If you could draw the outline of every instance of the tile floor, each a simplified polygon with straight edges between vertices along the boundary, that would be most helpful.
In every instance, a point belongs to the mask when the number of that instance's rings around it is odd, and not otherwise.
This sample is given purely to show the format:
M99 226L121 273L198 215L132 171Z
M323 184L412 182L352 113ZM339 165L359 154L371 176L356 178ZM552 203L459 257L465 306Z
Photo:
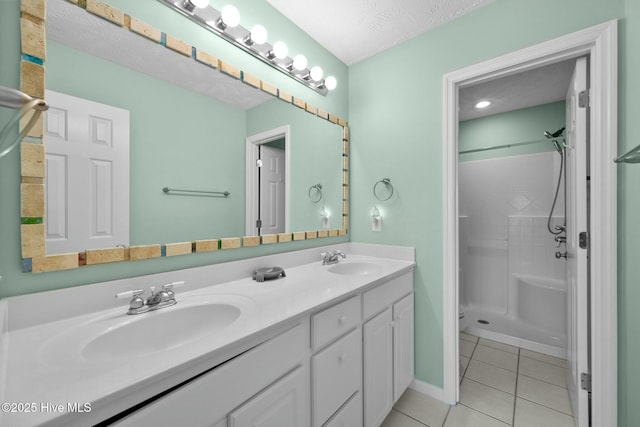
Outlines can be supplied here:
M566 383L566 360L462 333L460 338L461 387L459 404L453 407L409 389L404 393L382 425L382 427L534 427L573 427L574 423Z

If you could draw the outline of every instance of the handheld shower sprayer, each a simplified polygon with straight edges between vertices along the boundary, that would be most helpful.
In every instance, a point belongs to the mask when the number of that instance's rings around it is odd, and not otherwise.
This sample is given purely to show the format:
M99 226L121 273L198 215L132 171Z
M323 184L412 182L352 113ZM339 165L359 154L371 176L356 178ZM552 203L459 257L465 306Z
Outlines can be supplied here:
M555 149L562 155L562 150L566 147L562 144L556 139L564 135L565 127L563 127L552 133L548 131L544 131L544 135L547 139L551 139Z
M19 110L5 125L0 132L0 158L9 153L27 134L36 123L41 113L49 108L48 104L43 100L34 98L18 90L0 86L0 106ZM4 143L12 129L13 126L31 110L36 110L15 140L13 140L3 148Z

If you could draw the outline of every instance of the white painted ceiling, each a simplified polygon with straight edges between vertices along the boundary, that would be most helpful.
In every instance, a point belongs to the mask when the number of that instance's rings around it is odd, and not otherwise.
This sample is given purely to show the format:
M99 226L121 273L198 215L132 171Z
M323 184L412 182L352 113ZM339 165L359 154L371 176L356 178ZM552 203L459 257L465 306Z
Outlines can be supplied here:
M575 59L554 64L471 86L461 88L459 92L459 120L466 120L545 104L565 99L571 77L575 63ZM475 104L483 99L492 103L489 107L482 109L475 108Z
M182 55L177 54L126 29L112 24L64 0L47 0L47 38L67 46L138 71L156 78L199 93L240 109L249 109L274 98L272 96L219 72L211 72L211 68Z
M324 0L319 3L314 0L265 0L347 65L351 65L428 31L455 18L489 4L492 0ZM568 61L460 89L459 97L460 121L544 104L565 99L574 61ZM492 105L484 110L475 109L474 105L481 99L491 100Z
M468 12L490 3L494 0L321 0L266 0L270 4L347 65L351 65L423 33Z

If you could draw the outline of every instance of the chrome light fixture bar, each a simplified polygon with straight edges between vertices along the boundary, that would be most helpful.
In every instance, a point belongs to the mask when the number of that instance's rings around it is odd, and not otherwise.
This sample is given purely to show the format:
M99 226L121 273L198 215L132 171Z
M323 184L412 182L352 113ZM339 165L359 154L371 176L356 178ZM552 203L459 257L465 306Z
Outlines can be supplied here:
M220 11L208 5L208 0L158 0L209 31L219 36L230 43L309 88L323 95L334 89L337 84L335 77L331 76L324 78L322 68L315 66L307 69L307 59L302 55L297 55L293 58L289 58L287 46L281 41L270 44L267 40L267 31L262 25L255 25L250 31L239 24L240 16L235 6L227 5Z

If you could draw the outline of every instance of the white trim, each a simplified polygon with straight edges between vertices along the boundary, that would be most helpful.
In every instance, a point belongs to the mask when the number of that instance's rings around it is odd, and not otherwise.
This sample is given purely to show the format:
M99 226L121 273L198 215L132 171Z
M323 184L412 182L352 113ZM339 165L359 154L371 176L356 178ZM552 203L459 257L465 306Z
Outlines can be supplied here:
M444 284L443 355L444 359L443 401L450 403L458 400L458 247L457 158L458 88L484 80L517 73L529 69L584 55L590 55L591 105L590 116L591 232L591 324L592 422L594 426L617 426L617 279L616 275L617 257L616 251L617 233L616 215L617 185L614 160L617 149L617 21L611 21L444 75L443 171L444 187L443 238L444 270L443 274Z
M257 201L254 195L257 194L257 170L255 166L258 156L258 146L284 137L285 143L285 232L290 230L289 222L290 216L290 156L291 152L290 147L290 129L289 124L281 127L276 128L253 135L246 138L246 172L245 177L246 185L245 224L245 235L250 236L257 235L255 224L257 219Z
M443 389L437 387L425 382L418 380L414 378L414 379L409 386L409 388L421 393L430 397L442 401L446 400L444 398ZM454 401L453 405L457 404Z

